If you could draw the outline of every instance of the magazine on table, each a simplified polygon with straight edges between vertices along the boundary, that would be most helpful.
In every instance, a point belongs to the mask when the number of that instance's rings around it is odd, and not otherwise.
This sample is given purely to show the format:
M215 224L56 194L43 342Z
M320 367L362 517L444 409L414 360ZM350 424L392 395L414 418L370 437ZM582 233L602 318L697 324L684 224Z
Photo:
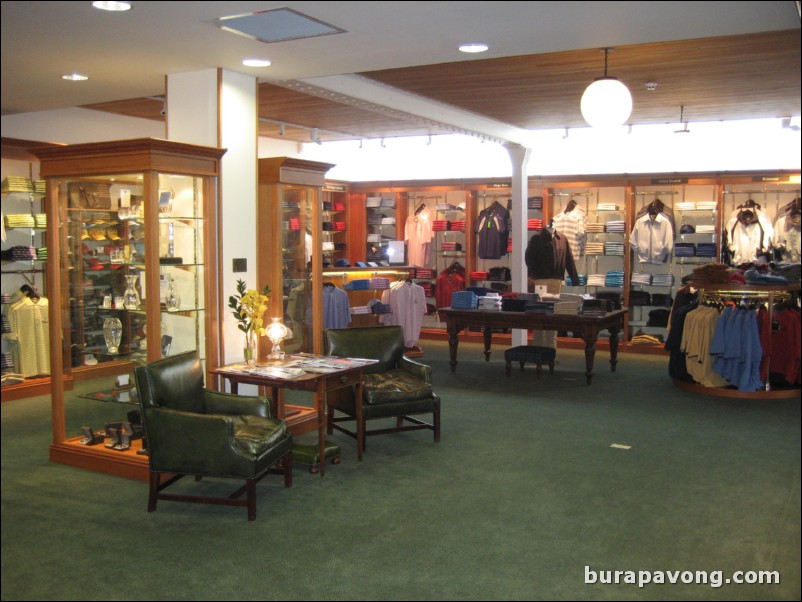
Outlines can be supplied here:
M308 372L325 373L329 373L351 368L358 368L377 363L379 360L363 358L328 356L301 353L291 356L290 360L285 364L300 368Z
M282 379L290 379L302 376L306 373L304 369L290 365L284 364L280 365L246 366L241 369L246 373Z

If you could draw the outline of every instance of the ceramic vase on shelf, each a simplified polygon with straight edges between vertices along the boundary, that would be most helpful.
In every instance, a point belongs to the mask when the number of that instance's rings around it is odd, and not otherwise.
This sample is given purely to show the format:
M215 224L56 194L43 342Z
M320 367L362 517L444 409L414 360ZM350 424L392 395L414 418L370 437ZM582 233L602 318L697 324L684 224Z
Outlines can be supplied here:
M117 317L109 317L104 320L103 329L103 334L108 351L109 354L115 354L119 353L119 347L121 343L122 335L122 323Z
M167 311L178 311L180 304L180 297L175 289L174 280L172 277L170 277L168 290L165 299L165 303Z
M134 310L139 308L141 299L136 287L138 275L126 275L127 286L124 292L124 308L130 310Z

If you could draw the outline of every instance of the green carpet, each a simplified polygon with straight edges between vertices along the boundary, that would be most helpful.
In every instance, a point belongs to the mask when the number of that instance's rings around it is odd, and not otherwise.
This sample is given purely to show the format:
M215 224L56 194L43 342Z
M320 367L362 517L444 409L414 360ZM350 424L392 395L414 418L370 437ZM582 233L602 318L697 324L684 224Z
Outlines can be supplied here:
M2 600L432 600L800 600L800 400L754 401L699 396L674 387L667 376L666 357L621 354L616 374L610 372L605 352L598 353L593 387L585 386L583 353L560 349L555 374L535 379L534 367L506 376L500 347L487 364L478 344L461 344L457 374L449 372L447 343L424 341L425 361L433 367L436 390L442 398L442 443L434 445L429 430L369 438L363 463L356 462L355 441L337 433L332 437L343 449L343 463L328 467L325 479L297 466L293 488L284 490L280 476L265 478L258 486L257 521L248 523L244 509L161 502L156 513L146 513L146 484L49 463L47 453L50 440L49 398L2 403ZM755 579L758 571L778 571L780 584L682 583L701 572L726 581L738 570ZM184 487L230 490L232 482L187 482ZM666 584L623 583L639 577L665 575Z

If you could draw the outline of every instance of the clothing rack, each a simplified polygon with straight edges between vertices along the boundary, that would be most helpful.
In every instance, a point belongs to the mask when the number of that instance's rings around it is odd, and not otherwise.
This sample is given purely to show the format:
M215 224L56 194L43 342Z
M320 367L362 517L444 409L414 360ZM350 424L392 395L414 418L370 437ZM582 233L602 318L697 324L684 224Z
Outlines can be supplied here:
M749 301L762 301L766 303L770 323L772 323L775 303L786 301L790 299L794 290L799 291L800 287L797 283L796 285L770 287L754 287L754 285L744 285L744 287L731 287L731 286L707 288L703 286L698 288L698 298L700 304L709 303L722 303L736 300L740 302ZM771 386L768 377L765 383L765 392L771 391Z

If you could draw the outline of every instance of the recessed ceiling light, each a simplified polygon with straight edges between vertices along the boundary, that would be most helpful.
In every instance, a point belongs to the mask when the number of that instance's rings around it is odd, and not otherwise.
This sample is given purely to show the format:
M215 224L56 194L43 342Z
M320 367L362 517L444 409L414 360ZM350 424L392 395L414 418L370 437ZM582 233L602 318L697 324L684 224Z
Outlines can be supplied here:
M458 48L461 52L468 53L479 53L487 51L490 47L484 43L467 43L459 46Z
M84 81L89 79L89 77L85 75L77 73L73 73L67 74L62 75L62 79L70 81Z
M115 1L93 1L92 6L97 9L108 11L117 12L130 10L132 7L131 3L127 2Z
M243 65L249 67L267 67L271 65L271 61L266 59L258 59L253 58L249 59L244 59L242 62Z

